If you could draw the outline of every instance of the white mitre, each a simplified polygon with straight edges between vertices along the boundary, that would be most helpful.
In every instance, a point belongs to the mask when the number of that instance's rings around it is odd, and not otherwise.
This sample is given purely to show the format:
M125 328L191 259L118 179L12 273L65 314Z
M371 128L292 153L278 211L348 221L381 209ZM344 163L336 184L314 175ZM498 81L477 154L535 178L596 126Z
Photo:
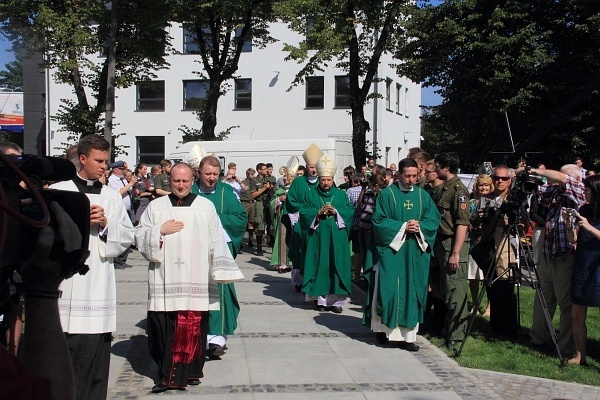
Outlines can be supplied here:
M202 159L207 155L206 151L200 146L197 144L195 144L190 151L184 161L194 169L198 168Z
M316 164L316 168L318 176L321 177L325 176L326 177L334 177L337 170L337 166L334 159L332 159L329 155L325 154L320 158Z
M323 153L321 149L313 143L306 149L307 150L303 153L303 157L305 161L306 165L315 165L323 155Z

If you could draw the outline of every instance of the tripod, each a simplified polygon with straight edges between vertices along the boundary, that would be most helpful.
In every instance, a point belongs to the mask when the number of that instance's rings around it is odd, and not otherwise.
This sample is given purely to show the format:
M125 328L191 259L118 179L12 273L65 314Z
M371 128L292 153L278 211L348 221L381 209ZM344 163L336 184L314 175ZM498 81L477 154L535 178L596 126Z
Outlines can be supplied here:
M558 345L557 335L552 324L552 319L544 296L540 284L536 266L530 263L532 249L526 248L520 238L525 236L519 223L519 213L509 212L509 225L503 229L502 237L496 246L494 241L492 247L494 254L491 258L484 277L483 286L490 288L505 276L509 276L509 281L511 285L519 279L525 282L535 290L541 305L548 330L559 359L561 367L565 366L567 360L563 358ZM473 326L478 310L484 295L483 289L479 294L472 310L467 326L464 339L459 349L455 351L455 356L459 358ZM511 255L513 252L508 249L507 269L500 274L496 274L496 267L501 258L504 253L505 246L511 246L510 242L512 237L516 241L514 259L511 263ZM516 331L521 326L520 321L520 285L517 285L516 308ZM530 274L533 269L535 277L535 282L529 273L527 276L521 273L521 259L523 259L525 266ZM493 219L493 227L496 227L500 216L500 211L498 210L496 215ZM493 235L490 240L495 241L494 234L490 234Z

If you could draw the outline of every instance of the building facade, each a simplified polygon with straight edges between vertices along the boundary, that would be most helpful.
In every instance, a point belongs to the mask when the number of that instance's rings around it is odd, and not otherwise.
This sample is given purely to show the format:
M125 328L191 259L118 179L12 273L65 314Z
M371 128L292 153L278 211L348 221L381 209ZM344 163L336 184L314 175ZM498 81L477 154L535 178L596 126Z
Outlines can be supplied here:
M279 40L263 49L253 48L249 42L240 58L236 79L229 81L229 91L219 100L216 133L235 126L227 141L244 141L260 139L321 138L351 138L352 126L346 94L349 89L345 71L330 67L306 79L305 84L288 89L302 65L292 61L285 61L284 43L299 42L298 35L290 31L285 24L272 24L270 35ZM129 88L116 90L114 129L116 145L123 146L128 155L119 157L132 166L139 162L156 163L181 145L182 135L180 128L184 126L200 128L201 124L194 112L196 99L203 96L205 85L194 71L201 69L200 56L192 54L194 45L179 24L173 24L169 29L173 44L179 53L168 57L170 68L156 71L157 78L150 82L141 82ZM421 91L420 85L396 74L395 70L389 66L393 61L388 54L381 61L378 75L381 81L372 86L382 97L370 101L364 111L373 131L366 134L369 142L377 141L379 149L379 163L387 165L394 163L405 156L409 148L420 145L420 111ZM66 141L67 133L50 117L56 114L63 98L75 99L70 86L53 83L52 71L46 71L47 79L46 154L61 155L60 146ZM95 62L102 63L104 57L98 56Z

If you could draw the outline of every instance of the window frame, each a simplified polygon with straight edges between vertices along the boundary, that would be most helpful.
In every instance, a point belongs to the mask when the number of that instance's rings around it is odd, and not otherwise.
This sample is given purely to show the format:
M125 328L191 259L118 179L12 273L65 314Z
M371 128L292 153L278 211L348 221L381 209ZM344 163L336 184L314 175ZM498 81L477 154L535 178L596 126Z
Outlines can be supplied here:
M252 78L239 78L234 80L234 110L244 111L248 111L252 110ZM240 90L237 84L243 81L247 81L250 85L249 89ZM244 107L239 105L240 102L245 102L247 98L250 106ZM249 96L240 96L247 94Z
M324 80L324 76L310 76L305 78L305 109L324 109L324 99L325 95ZM319 94L310 94L309 91L310 85L309 80L320 83ZM320 105L309 105L309 101L317 101L320 100Z
M183 106L182 110L187 111L195 111L199 110L200 102L207 100L207 93L210 85L210 81L205 79L199 79L195 80L182 80L183 86ZM187 95L188 89L187 84L204 84L205 86L204 97L191 97L188 99ZM188 101L192 102L192 103L196 102L197 104L193 106L188 106Z
M346 109L351 108L350 103L350 78L348 74L343 76L335 76L335 90L334 94L335 102L334 101L335 108ZM342 79L347 81L347 94L340 94L338 89L340 88L339 84Z
M136 111L150 112L157 111L165 111L165 96L166 98L165 81L163 80L152 80L150 81L140 81L136 82ZM162 85L162 97L140 97L140 89L151 89L148 87L142 88L143 85L151 85L154 84ZM150 103L147 105L154 103L160 103L160 107L153 107L141 106L143 102L143 104Z

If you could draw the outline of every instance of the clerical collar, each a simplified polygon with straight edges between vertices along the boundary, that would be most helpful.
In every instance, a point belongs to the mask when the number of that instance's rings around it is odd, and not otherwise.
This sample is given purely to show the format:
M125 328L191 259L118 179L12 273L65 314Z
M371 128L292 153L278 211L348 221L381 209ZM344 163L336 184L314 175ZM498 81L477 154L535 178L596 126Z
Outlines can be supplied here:
M308 182L313 183L314 183L318 180L318 176L312 177L313 176L308 176L307 178Z
M80 192L84 192L96 194L99 194L102 188L103 184L98 180L91 180L82 178L78 172L72 180L75 184Z
M189 194L182 198L177 197L175 194L171 193L170 192L168 196L171 202L172 206L177 207L187 207L191 205L194 201L197 195L190 192Z
M414 190L414 185L409 188L404 187L400 181L398 181L397 184L400 190L404 192L409 192Z
M200 192L204 194L210 194L215 193L216 189L216 185L211 189L206 188L202 185L200 180L197 181L197 185L198 187Z

